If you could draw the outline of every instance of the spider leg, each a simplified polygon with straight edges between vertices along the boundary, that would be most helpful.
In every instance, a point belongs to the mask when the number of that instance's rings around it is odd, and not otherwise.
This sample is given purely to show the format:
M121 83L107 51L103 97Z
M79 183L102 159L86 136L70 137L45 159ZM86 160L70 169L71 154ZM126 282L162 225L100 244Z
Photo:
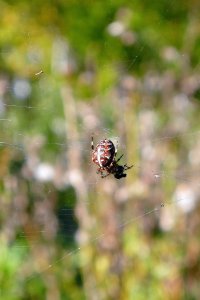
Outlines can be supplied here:
M117 139L116 147L115 148L115 152L114 156L118 155L117 154L118 148L119 143Z
M100 167L101 168L98 168L96 172L97 174L101 174L101 178L104 178L110 175L111 174L107 172L107 174L103 174L105 173L102 171L106 170L104 169Z
M94 145L93 136L91 136L91 149L94 150Z
M125 154L123 154L117 159L116 163L120 161L120 160L123 156Z
M102 172L101 177L102 178L104 178L110 175L112 173L103 174Z
M101 173L102 175L103 171L101 167L97 169L96 174L97 174Z
M132 168L133 166L134 165L129 166L128 167L126 163L124 166L124 169L125 171Z

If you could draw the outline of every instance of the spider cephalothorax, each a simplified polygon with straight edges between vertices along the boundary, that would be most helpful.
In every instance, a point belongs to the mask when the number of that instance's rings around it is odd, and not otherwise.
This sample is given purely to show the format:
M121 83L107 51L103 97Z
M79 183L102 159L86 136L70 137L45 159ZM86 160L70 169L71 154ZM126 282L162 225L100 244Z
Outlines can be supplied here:
M127 176L124 172L125 171L131 168L132 168L132 166L128 167L126 164L122 166L123 165L118 165L119 160L121 159L123 155L121 155L119 159L115 160L117 152L117 147L115 147L112 141L107 139L102 140L98 143L96 147L94 149L93 136L91 141L92 155L92 161L99 167L96 173L100 173L102 178L103 178L111 174L113 174L115 178L119 179Z

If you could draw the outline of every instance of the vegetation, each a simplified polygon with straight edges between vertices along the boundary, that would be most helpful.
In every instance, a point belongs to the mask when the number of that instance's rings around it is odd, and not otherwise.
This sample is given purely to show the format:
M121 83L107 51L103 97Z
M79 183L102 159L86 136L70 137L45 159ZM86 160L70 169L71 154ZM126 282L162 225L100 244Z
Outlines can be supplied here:
M0 300L42 299L67 300L140 300L199 299L200 261L199 178L200 151L199 132L199 114L200 86L199 81L200 45L200 9L198 1L158 1L137 0L83 1L62 0L26 1L0 0L0 207ZM96 167L91 161L91 134L96 144L105 137L119 142L119 155L124 154L122 162L135 167L128 171L126 179L116 180L112 175L102 180L96 172Z

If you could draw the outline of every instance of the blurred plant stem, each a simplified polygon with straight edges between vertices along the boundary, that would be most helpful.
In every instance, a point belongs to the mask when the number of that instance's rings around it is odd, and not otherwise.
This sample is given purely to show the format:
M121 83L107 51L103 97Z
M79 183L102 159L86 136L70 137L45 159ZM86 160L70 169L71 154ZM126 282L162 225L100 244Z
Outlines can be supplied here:
M94 198L95 204L93 209L88 205L89 199L90 187L85 179L86 174L82 172L82 153L80 145L80 139L81 133L78 128L78 122L77 103L70 88L66 85L62 90L62 98L65 116L68 148L66 153L68 166L67 174L69 183L72 185L76 193L77 202L75 211L79 224L78 237L78 241L80 248L80 256L87 258L82 268L87 299L93 300L96 299L116 299L120 300L124 299L124 287L123 276L125 264L122 241L123 233L123 215L126 214L126 202L129 196L127 192L125 197L119 193L125 186L126 182L114 181L111 177L106 180L100 180L96 188L96 195ZM121 138L122 145L127 144L125 132L127 133L128 146L134 149L136 138L136 133L135 102L130 96L125 99L121 99L116 96L111 101L115 107L115 112L120 115L116 118L117 120L116 127ZM130 160L136 157L136 153L127 152ZM95 223L99 223L97 227L99 231L98 233L94 232ZM88 149L90 149L89 139L88 141ZM95 241L95 247L91 244ZM106 289L105 295L102 291ZM82 240L82 236L87 238Z

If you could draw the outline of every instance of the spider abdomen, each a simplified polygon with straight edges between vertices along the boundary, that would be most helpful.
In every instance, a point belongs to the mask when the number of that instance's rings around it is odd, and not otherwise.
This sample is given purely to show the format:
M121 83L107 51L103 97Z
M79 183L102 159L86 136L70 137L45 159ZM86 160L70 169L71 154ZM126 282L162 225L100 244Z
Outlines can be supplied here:
M95 148L92 155L92 161L100 167L105 167L109 166L112 162L115 154L115 147L111 140L105 139L103 140L100 141L100 142Z

